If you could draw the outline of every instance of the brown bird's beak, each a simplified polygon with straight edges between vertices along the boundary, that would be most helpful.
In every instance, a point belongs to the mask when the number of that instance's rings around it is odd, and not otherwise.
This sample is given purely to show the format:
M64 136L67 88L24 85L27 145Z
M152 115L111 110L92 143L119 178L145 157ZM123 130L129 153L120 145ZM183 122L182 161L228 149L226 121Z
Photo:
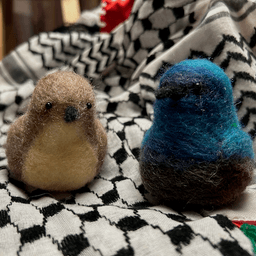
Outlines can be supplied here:
M72 106L68 106L65 111L65 114L64 119L67 123L72 122L78 119L79 117L79 112L76 108Z

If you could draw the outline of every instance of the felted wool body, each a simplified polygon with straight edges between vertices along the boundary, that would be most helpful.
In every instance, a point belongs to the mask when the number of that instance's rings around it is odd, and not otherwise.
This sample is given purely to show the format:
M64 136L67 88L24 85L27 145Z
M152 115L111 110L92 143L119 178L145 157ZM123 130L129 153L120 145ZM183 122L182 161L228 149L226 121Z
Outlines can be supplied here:
M177 64L166 71L161 78L159 87L156 91L156 100L154 106L154 117L153 124L143 138L140 160L140 169L145 188L160 200L167 202L180 202L186 204L213 205L219 206L231 203L237 198L250 182L254 164L254 155L251 138L248 134L241 130L233 100L231 83L229 79L221 68L205 59L187 60Z
M6 147L6 153L8 161L8 167L13 177L33 187L51 191L66 191L80 188L92 180L99 171L104 159L107 147L107 137L104 129L100 122L96 117L95 104L95 97L92 87L86 79L72 72L62 71L58 71L39 80L37 85L33 93L27 112L13 123L8 132Z

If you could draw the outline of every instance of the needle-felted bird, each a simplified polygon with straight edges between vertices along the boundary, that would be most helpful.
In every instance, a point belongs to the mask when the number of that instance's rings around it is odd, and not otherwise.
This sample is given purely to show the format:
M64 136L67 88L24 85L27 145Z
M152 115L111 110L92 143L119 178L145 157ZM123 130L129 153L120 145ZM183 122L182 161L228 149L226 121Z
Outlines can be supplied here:
M104 128L96 116L95 103L95 98L93 89L86 79L72 72L66 71L58 71L39 80L32 96L27 112L16 120L11 126L8 132L6 147L6 152L9 169L13 177L33 187L51 191L67 191L80 188L92 180L99 171L105 156L107 145L107 137Z
M171 67L161 76L159 88L155 92L156 100L154 104L154 118L152 126L146 133L142 142L140 160L140 171L145 188L153 195L164 203L172 203L183 205L220 206L234 202L250 182L254 166L254 155L251 138L246 132L242 131L235 109L230 80L221 68L206 59L198 59L196 60L185 60Z

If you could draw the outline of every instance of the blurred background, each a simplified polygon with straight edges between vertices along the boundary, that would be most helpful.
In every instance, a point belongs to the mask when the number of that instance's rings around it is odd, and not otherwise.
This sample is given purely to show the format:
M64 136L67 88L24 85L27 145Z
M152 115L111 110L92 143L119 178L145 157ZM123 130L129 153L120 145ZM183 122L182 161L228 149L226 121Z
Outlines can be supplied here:
M92 9L98 6L101 1L99 0L0 0L0 60L18 45L27 40L34 35L44 31L51 31L64 25L75 23L82 11Z

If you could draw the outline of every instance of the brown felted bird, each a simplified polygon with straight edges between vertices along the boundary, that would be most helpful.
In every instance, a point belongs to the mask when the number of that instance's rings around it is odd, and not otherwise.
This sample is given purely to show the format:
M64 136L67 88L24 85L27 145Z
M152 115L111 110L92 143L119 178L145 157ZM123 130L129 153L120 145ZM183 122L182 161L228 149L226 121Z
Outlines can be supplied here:
M8 133L6 147L6 153L8 161L8 166L12 175L15 178L33 187L51 191L68 191L78 189L82 187L93 179L98 173L105 157L107 146L107 138L106 133L102 125L96 116L95 103L95 98L93 89L86 79L72 72L66 71L58 71L39 80L37 85L33 93L27 112L13 123Z

